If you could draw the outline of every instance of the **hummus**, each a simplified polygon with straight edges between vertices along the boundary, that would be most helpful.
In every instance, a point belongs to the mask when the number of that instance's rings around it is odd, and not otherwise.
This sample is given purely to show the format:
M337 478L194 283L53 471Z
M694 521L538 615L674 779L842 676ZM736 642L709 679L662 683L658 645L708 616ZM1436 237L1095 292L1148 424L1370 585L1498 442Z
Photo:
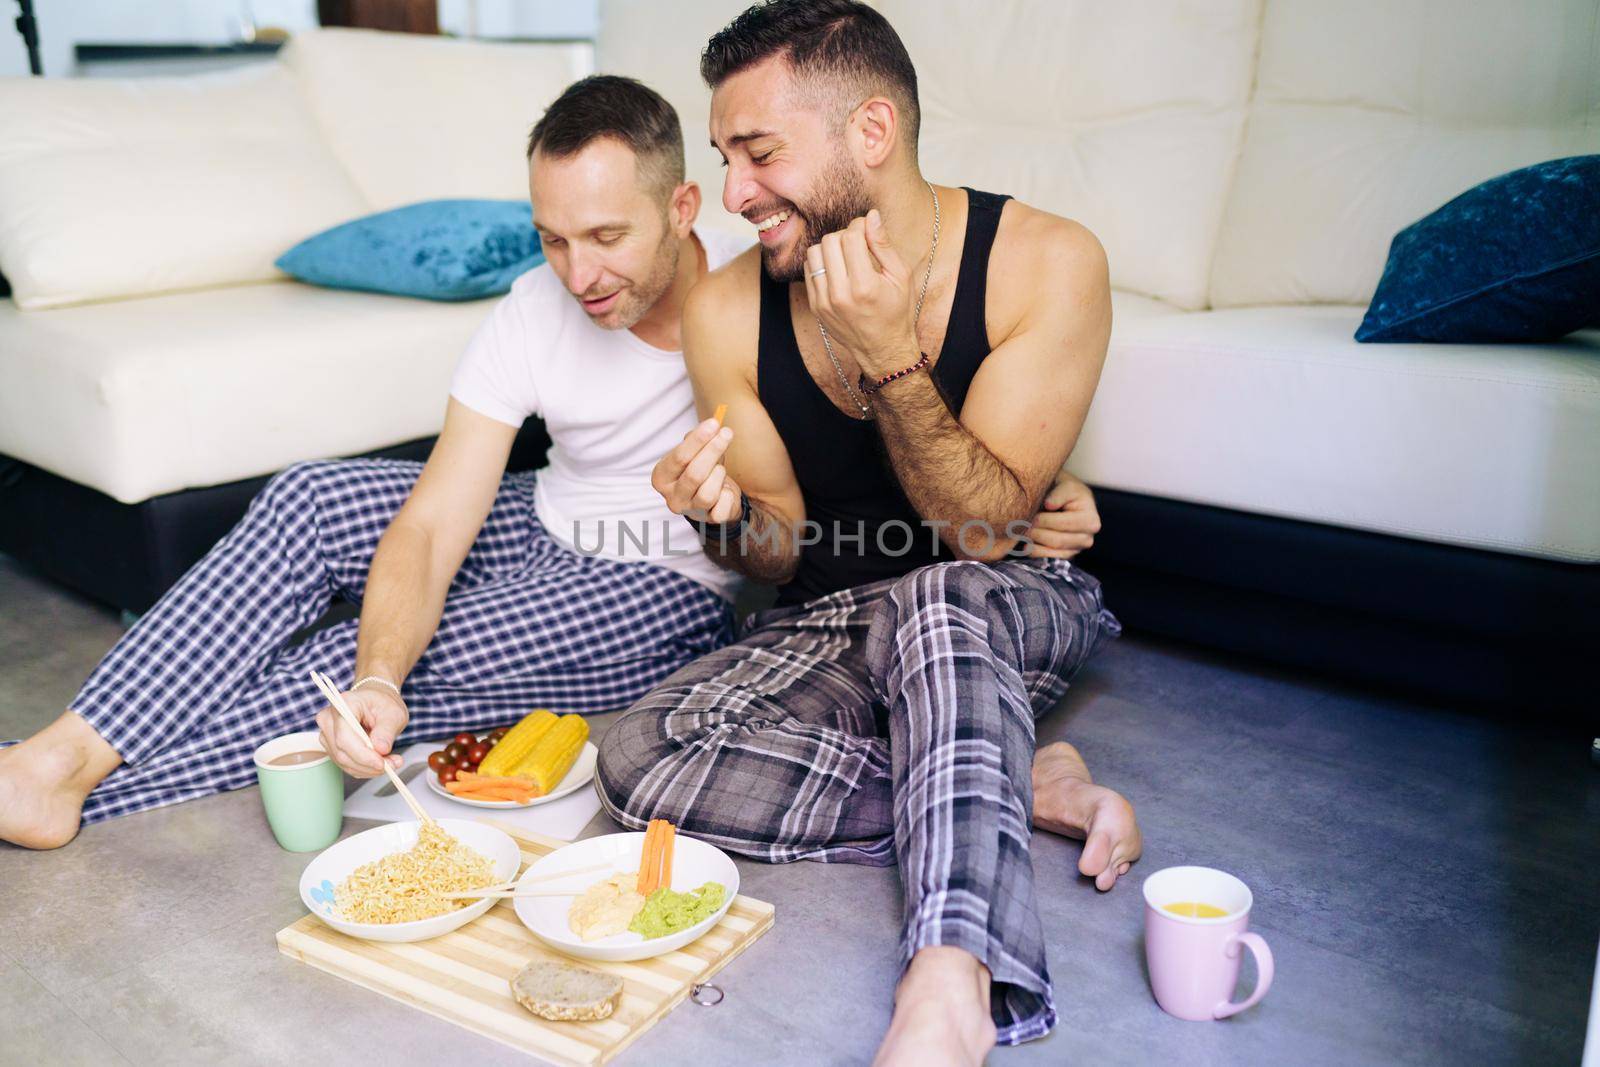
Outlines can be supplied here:
M645 898L637 892L637 874L629 872L615 875L592 885L571 905L568 918L570 929L586 943L626 931L635 917L645 905Z
M658 938L689 928L721 909L727 889L720 883L709 881L697 889L687 892L679 892L666 888L655 890L626 927L648 939Z

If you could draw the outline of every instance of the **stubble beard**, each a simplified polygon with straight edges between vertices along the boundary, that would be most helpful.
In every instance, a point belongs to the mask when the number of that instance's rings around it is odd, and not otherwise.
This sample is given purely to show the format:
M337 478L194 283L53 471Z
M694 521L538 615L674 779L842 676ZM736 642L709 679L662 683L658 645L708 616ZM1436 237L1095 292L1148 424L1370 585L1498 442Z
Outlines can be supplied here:
M636 284L623 293L617 307L600 320L594 320L603 328L613 330L631 330L673 286L679 262L680 250L678 238L669 227L658 249L650 271L645 280Z
M813 186L815 193L807 204L793 203L792 209L802 228L790 251L762 246L762 265L770 279L782 283L800 282L804 276L807 250L828 233L844 230L856 218L865 216L873 206L861 174L841 151L818 177Z

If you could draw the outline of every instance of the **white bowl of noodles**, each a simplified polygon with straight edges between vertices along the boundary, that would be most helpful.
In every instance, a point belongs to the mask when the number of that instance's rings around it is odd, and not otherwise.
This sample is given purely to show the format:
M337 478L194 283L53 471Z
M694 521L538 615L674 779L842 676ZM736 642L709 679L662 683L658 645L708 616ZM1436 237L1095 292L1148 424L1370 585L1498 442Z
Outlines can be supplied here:
M377 941L406 942L425 940L457 929L493 907L494 899L443 901L427 896L427 889L436 892L462 891L513 880L521 864L521 852L515 841L504 832L468 819L439 819L439 827L478 858L430 834L418 848L420 824L414 821L390 823L352 836L321 852L303 871L299 884L300 896L307 909L332 928L354 937Z

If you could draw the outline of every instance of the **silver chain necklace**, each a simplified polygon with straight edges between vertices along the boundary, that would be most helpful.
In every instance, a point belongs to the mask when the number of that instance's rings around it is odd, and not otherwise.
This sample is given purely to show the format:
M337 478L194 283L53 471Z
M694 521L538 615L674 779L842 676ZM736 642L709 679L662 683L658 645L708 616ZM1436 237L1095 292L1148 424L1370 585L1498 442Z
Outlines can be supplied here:
M874 418L874 410L845 374L835 353L826 329L818 318L817 323L827 354L840 382L850 399L856 404L864 421ZM925 181L933 200L934 216L932 238L928 262L914 310L913 329L917 327L930 279L940 235L940 208L937 193L931 183Z

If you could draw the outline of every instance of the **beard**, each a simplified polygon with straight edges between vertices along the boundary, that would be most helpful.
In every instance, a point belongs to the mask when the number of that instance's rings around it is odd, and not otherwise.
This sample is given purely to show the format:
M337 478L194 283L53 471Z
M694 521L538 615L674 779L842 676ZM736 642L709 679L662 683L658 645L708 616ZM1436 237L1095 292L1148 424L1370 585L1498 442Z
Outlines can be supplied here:
M770 279L784 283L800 282L804 276L806 251L828 233L845 230L855 218L865 216L872 206L863 178L842 151L827 166L813 184L814 195L808 195L806 203L794 202L790 205L795 219L800 223L798 235L788 249L762 247L762 265Z
M590 320L607 330L627 330L636 325L673 285L679 263L680 243L669 227L656 251L647 275L623 291L615 307L605 314Z

